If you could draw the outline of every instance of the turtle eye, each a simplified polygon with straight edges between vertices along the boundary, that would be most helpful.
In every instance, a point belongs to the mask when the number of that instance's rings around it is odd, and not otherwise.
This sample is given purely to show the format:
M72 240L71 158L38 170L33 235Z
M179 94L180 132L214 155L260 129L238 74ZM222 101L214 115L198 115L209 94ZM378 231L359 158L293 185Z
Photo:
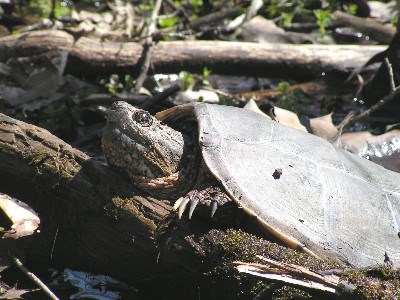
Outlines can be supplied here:
M152 118L151 114L146 111L142 111L142 110L134 113L134 121L138 123L142 126L144 127L148 127L152 125L153 121L153 116Z

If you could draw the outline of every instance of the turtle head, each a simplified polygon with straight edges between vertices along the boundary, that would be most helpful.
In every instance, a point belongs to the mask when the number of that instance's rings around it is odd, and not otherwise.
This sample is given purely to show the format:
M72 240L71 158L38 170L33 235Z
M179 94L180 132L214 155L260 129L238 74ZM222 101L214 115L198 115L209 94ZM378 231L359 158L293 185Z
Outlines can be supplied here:
M109 108L106 127L104 128L102 141L103 149L109 165L120 170L127 174L130 179L141 188L147 191L155 189L161 190L172 186L177 182L182 169L188 147L187 138L181 132L177 131L162 123L156 118L146 111L136 108L125 102L116 102Z

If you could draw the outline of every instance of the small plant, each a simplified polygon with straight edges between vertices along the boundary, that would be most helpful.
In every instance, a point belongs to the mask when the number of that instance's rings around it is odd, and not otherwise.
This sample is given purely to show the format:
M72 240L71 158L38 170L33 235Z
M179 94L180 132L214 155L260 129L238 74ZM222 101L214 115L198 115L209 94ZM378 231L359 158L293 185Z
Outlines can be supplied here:
M104 82L104 85L107 89L109 93L114 94L121 92L123 89L123 85L120 81L119 76L116 74L112 74L110 77L108 82Z
M334 98L333 100L331 96L324 96L322 100L320 105L321 115L324 115L329 113L332 112L335 103Z
M350 4L348 7L348 12L351 14L356 15L358 6L355 4Z
M317 20L317 23L319 27L320 37L323 38L326 34L326 28L330 23L330 16L331 12L328 10L324 10L316 9L318 10L314 10L313 12Z
M172 27L180 21L178 18L174 17L167 17L163 18L159 18L158 21L158 25L162 28L167 28Z
M204 67L202 75L200 75L192 74L186 71L181 71L178 75L179 78L181 82L181 86L183 90L192 89L196 83L200 82L203 85L209 85L208 77L213 72L206 67Z
M398 22L398 16L397 15L393 17L390 21L390 22L393 26L397 26L396 25Z
M100 84L104 85L104 87L106 87L108 92L112 94L127 92L131 91L133 89L134 85L134 81L131 75L130 74L126 74L123 81L121 81L118 74L113 74L108 78L104 78L100 80Z
M190 73L186 71L181 71L178 75L179 78L181 82L181 86L183 90L187 90L189 87L193 85L194 81L195 80L193 75Z
M204 67L202 77L201 75L201 80L202 84L207 85L209 85L208 76L209 78L209 75L213 72L206 67Z
M287 90L290 84L288 82L284 81L279 83L277 88L281 93L285 93Z
M285 26L291 25L292 24L293 16L294 18L294 13L292 12L284 12L281 14L282 18L282 24Z
M233 106L234 104L234 100L230 97L223 97L223 96L219 98L219 100L218 104L228 106Z
M289 83L285 82L281 82L278 86L278 90L282 93L276 97L276 105L282 108L287 109L299 115L303 113L311 103L311 101L298 87L288 92Z
M201 0L190 0L190 3L193 9L193 12L197 15L200 9L203 5L203 1Z

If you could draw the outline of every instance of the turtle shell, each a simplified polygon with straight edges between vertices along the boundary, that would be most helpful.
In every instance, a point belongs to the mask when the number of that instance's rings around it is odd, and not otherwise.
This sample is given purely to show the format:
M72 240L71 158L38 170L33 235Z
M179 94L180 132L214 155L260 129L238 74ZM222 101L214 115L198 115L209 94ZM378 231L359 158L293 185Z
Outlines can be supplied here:
M233 107L196 103L197 104L177 107L158 114L158 118L179 124L179 120L194 116L198 123L198 138L204 161L212 173L238 205L249 214L256 217L262 225L292 246L303 245L318 255L324 257L335 256L357 267L364 267L382 263L386 253L393 262L400 262L400 240L399 235L400 213L400 174L388 170L372 162L337 148L328 142L316 136L287 127L253 112Z

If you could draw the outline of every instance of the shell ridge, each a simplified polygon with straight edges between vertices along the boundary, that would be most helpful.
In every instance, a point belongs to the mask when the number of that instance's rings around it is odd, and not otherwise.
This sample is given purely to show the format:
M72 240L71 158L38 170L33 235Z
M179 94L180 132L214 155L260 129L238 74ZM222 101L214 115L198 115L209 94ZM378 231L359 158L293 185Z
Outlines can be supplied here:
M339 159L341 163L343 169L347 174L348 172L348 171L341 156L338 148L332 144L331 144L337 155L337 156Z
M329 201L328 194L328 183L325 177L326 176L323 177L325 179L321 180L322 190L322 195L321 195L323 203L322 208L323 208L324 222L324 228L326 233L325 237L326 239L326 243L331 247L330 241L332 240L331 237L332 235L329 227L329 223L328 221L331 217ZM318 172L322 176L323 172L321 172L321 166L320 166L316 164Z
M385 197L387 201L387 205L389 210L391 214L393 219L393 224L394 222L396 232L399 232L399 226L398 221L396 217L395 212L393 208L392 204L389 197L388 197L387 193L385 193Z
M271 129L269 138L268 142L271 144L272 144L272 140L274 132L275 126L275 124L273 123L271 123Z

